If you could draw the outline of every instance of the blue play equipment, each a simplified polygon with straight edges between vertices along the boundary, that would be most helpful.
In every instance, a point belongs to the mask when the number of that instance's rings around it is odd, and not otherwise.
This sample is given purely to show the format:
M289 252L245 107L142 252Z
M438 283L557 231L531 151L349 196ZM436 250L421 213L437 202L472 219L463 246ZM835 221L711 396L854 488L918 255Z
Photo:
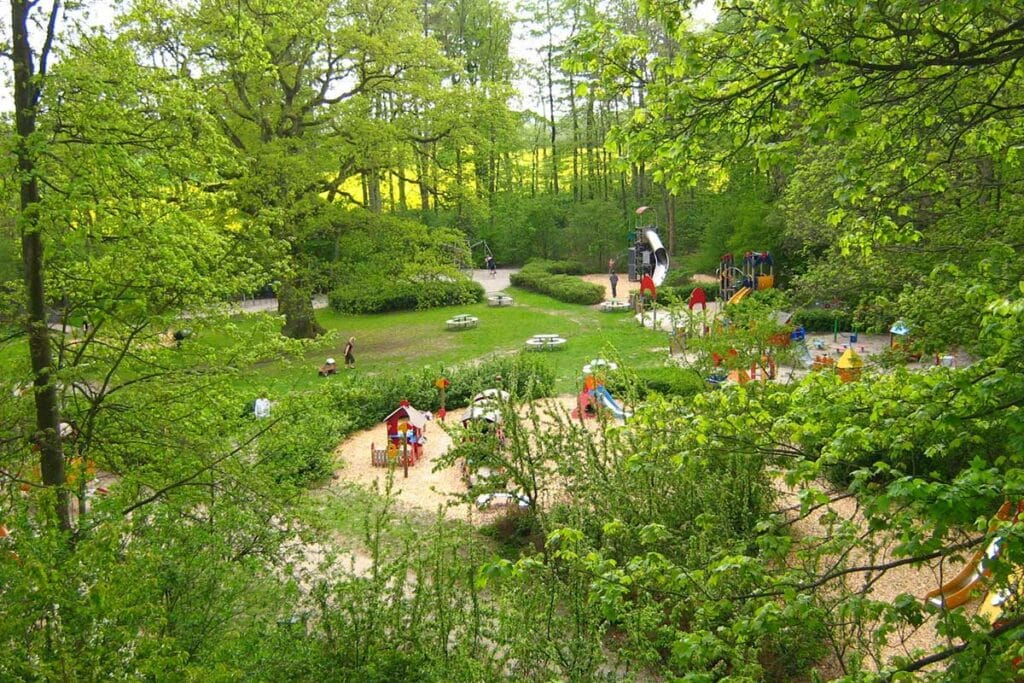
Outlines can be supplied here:
M614 415L618 419L624 419L628 416L621 405L617 403L609 391L603 385L599 385L590 392L593 399L597 401Z

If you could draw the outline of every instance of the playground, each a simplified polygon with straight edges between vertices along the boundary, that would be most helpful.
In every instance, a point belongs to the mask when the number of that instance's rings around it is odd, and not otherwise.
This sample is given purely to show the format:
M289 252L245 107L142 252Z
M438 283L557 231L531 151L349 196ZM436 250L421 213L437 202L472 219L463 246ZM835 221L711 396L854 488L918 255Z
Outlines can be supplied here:
M311 393L360 381L384 380L397 372L442 373L446 367L463 367L521 354L541 360L554 374L554 396L517 407L520 419L533 409L546 416L533 424L525 442L533 445L571 425L590 435L590 445L607 443L609 434L632 435L637 415L644 416L643 401L627 402L610 376L621 370L653 376L673 370L672 365L696 366L701 359L695 349L673 349L674 335L687 311L656 304L655 290L663 285L668 262L654 230L641 230L617 283L617 299L648 302L635 315L608 315L597 305L575 305L509 286L509 270L472 272L487 294L483 302L463 306L373 315L343 315L320 308L318 318L328 331L324 337L299 348L291 358L265 357L240 371L234 385L241 394L270 397L271 404L293 394ZM447 456L459 443L445 427L489 413L491 406L474 413L473 403L448 405L445 425L426 405L397 400L375 425L347 434L331 451L329 478L319 484L317 497L326 509L360 497L377 502L388 489L397 514L414 526L435 518L459 525L474 543L488 543L480 533L536 505L542 513L557 504L579 503L574 485L552 458L542 463L541 494L533 500L510 484L474 490L480 472ZM788 355L789 362L767 365L731 368L723 383L794 383L813 371L832 372L854 382L860 373L887 372L881 360L905 345L913 330L896 324L888 334L867 334L837 329L830 333L806 333L790 323L787 311L773 311L771 317L785 328L785 344L802 352ZM865 596L889 604L911 596L922 601L956 593L959 597L939 605L995 614L981 559L977 556L894 566L872 582ZM718 282L723 295L700 306L701 325L693 341L737 332L735 310L759 301L758 291L773 289L775 276L769 255L759 254L738 267L724 259L721 273L695 278L696 283ZM776 477L777 504L792 524L791 563L798 564L800 548L831 541L840 521L867 532L867 524L855 497L830 488L835 500L800 516L801 492L788 488ZM882 659L869 665L881 669L885 660L938 644L935 613L920 625L888 633ZM859 548L822 560L866 565L898 562L900 538L892 531L873 537L874 551ZM356 575L368 572L372 563L354 528L339 526L331 532L343 549L341 557ZM232 320L236 333L270 334L266 312L253 312ZM301 549L309 558L301 567L311 585L319 559L332 553L316 544ZM358 338L359 365L352 370L339 365L345 339ZM184 341L184 349L218 343L216 335L202 330ZM606 301L612 298L608 272L580 276L581 280L603 287ZM936 364L931 357L907 361L908 368L923 371ZM952 353L941 364L966 368L971 359ZM842 580L844 589L858 590L853 577ZM335 510L326 522L329 526L345 515ZM865 619L862 628L869 630L877 624Z
M334 460L337 467L328 488L353 484L372 491L383 491L388 477L393 477L393 489L396 501L403 507L416 514L430 516L441 510L447 519L468 521L476 525L488 523L507 512L507 507L499 504L482 507L467 497L468 489L462 470L458 464L442 464L442 458L454 443L445 428L436 418L427 425L422 457L408 468L408 477L400 464L382 467L372 464L370 452L380 446L386 436L384 426L373 427L350 435L334 450ZM532 407L543 414L553 412L566 415L575 407L576 396L559 396L537 401ZM455 423L462 410L452 410L448 416L448 423ZM532 406L522 406L521 411L525 414Z

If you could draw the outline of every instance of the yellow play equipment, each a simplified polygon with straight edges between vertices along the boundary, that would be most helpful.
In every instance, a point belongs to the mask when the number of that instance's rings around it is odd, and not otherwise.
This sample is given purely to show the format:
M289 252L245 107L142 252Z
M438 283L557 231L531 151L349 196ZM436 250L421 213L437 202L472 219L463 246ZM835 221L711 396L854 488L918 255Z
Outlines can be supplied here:
M727 253L722 256L717 272L719 280L719 296L721 300L730 303L737 303L750 294L751 291L769 289L774 288L774 269L772 255L768 252L746 252L740 262L735 261L732 253Z
M738 303L751 293L752 289L749 287L743 287L737 291L729 298L727 303L732 304Z
M997 535L986 548L975 553L970 560L958 574L938 588L926 594L924 598L925 602L941 608L952 609L965 603L976 593L983 583L991 574L991 570L986 565L997 558L1004 538ZM1024 508L1024 502L1016 504L1006 501L1000 508L990 526L990 531L997 529L999 522L1009 521L1016 518ZM1000 611L1001 600L991 606ZM985 604L992 602L991 594L986 597Z
M860 376L864 365L863 361L857 353L850 346L842 355L836 364L836 368L841 381L845 383L856 381Z

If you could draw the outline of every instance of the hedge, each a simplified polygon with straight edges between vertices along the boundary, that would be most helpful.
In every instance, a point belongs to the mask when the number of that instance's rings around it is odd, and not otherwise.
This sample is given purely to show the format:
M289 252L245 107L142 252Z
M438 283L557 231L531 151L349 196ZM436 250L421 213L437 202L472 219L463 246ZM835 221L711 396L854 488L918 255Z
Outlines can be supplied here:
M334 409L329 399L320 392L304 392L289 395L281 399L273 409L273 417L282 419L280 423L259 438L257 448L261 465L271 470L277 481L299 487L310 485L329 477L334 467L333 450L339 442L355 429L355 421Z
M551 274L582 275L587 273L583 265L574 261L562 260L558 261L554 260L535 259L528 262L523 268L523 270L539 270Z
M691 283L673 287L664 286L658 289L659 298L667 301L671 300L683 304L687 303L691 294L695 289L699 288L703 289L709 302L715 300L719 295L720 288L718 283Z
M621 374L614 374L609 377L608 385L610 390L617 394L624 394L631 388L635 391L637 399L644 400L653 392L667 396L689 397L708 389L708 383L699 373L692 369L670 366L661 368L643 368L638 370L629 378ZM627 383L633 385L627 388Z
M604 300L605 290L603 286L586 282L570 275L560 273L567 269L577 270L578 266L571 262L533 261L511 276L511 283L515 286L547 295L557 300L569 303L588 305L597 304Z
M695 273L689 269L683 269L673 266L668 273L663 284L666 286L681 287L687 286L693 283L692 278Z
M384 282L373 286L363 283L344 285L333 290L328 297L331 308L339 312L356 314L377 313L405 310L420 310L444 306L463 305L483 301L484 289L480 284L470 280L430 280L421 282Z
M440 408L439 393L435 385L440 371L428 368L416 372L382 375L369 378L340 376L350 380L341 382L331 381L329 388L330 400L335 410L348 416L353 424L353 430L365 429L379 423L398 406L401 400L408 400L414 408L435 412ZM497 357L480 363L448 369L443 374L450 384L446 392L446 406L466 406L474 395L485 389L495 387L505 389L521 400L531 400L552 394L555 380L554 370L538 355L522 352L518 355Z
M795 310L791 321L794 326L801 326L808 332L826 333L834 330L838 320L838 330L843 331L852 330L852 315L841 309L807 308Z

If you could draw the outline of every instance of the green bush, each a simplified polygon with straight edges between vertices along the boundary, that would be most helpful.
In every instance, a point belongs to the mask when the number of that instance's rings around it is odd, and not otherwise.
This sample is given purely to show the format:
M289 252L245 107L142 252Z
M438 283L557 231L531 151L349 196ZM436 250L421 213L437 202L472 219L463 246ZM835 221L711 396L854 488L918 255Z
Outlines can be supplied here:
M329 399L320 392L293 394L279 402L273 409L273 416L282 420L260 438L257 447L260 464L271 469L277 481L300 487L309 485L329 477L333 468L332 452L334 448L353 428L353 422L344 414L332 409Z
M807 308L795 310L791 321L794 326L801 326L808 332L832 332L837 322L839 331L846 331L852 329L852 318L851 314L841 309Z
M657 393L668 396L688 397L708 388L706 381L699 373L691 369L674 367L643 368L628 376L621 373L614 373L609 376L608 383L609 390L615 395L626 394L631 388L636 394L637 399L644 400L650 393Z
M664 286L679 287L687 286L693 284L692 278L695 273L692 268L679 268L674 265L667 274L664 282Z
M663 300L667 303L673 303L686 304L690 296L695 289L699 288L703 289L709 302L715 300L719 295L720 288L718 283L691 283L693 282L678 286L664 286L658 289L659 300Z
M329 391L333 409L348 416L353 425L352 430L365 429L377 424L404 400L419 410L437 411L440 407L439 394L434 384L441 373L452 383L446 392L447 406L466 406L474 395L487 388L498 387L506 390L522 400L531 400L550 395L554 386L554 371L543 359L531 354L522 353L514 356L497 357L478 364L452 368L442 373L433 369L424 369L416 372L377 376L370 378L357 377L347 382L331 383Z
M340 286L329 294L330 305L335 311L354 314L377 313L405 310L421 310L435 307L461 305L480 302L484 296L484 289L480 284L467 279L463 280L431 280L419 282L381 282L374 285L367 283L358 283Z
M560 301L577 304L590 305L600 303L604 298L604 287L581 280L576 277L563 273L580 271L578 264L566 261L531 261L520 271L512 275L511 282L515 286L547 295Z
M581 275L586 272L582 264L573 261L563 260L545 260L540 259L531 261L524 266L524 270L540 270L544 272L552 274Z

